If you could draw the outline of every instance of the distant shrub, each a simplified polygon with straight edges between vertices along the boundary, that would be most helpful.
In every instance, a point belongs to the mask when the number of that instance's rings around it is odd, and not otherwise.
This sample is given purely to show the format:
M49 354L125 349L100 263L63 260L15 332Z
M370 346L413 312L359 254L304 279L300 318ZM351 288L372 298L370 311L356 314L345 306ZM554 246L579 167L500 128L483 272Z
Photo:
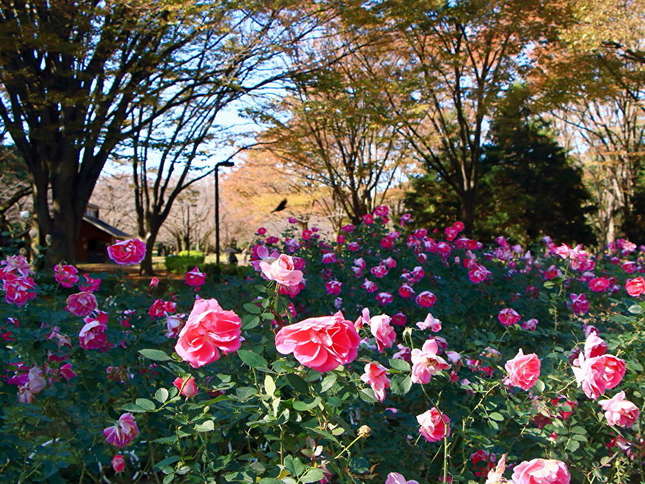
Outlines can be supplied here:
M201 252L191 251L191 255L185 255L181 251L179 255L170 255L165 257L165 264L167 271L175 273L184 273L194 267L203 265L204 261L204 256Z

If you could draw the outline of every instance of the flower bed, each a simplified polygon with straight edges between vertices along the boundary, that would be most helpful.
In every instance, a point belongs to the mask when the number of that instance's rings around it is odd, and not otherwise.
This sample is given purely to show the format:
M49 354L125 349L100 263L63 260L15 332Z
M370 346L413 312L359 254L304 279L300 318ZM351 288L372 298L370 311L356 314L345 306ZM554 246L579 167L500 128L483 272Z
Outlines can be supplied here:
M440 233L409 229L409 216L393 224L381 206L358 226L346 226L336 241L325 241L315 229L260 237L253 251L254 278L232 279L215 285L198 269L187 271L184 283L152 280L150 286L127 283L116 276L80 275L74 266L59 265L53 274L33 274L19 257L5 259L1 271L5 300L0 306L3 366L0 472L11 481L114 481L309 483L314 482L434 482L547 484L589 482L625 483L641 481L643 446L640 421L643 341L643 248L622 240L600 255L546 240L530 251L499 238L490 246L460 236L463 226L457 223ZM126 264L142 257L136 243L114 252Z

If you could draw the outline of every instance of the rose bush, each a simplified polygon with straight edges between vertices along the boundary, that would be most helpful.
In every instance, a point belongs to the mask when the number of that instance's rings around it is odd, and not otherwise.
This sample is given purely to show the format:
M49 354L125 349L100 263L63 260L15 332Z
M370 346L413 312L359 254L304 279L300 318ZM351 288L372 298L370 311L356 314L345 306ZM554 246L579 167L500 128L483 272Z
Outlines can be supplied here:
M491 246L460 236L464 225L457 223L440 232L409 228L409 216L394 226L383 206L359 225L342 227L342 237L328 242L315 227L299 232L295 226L281 237L262 231L252 251L255 279L205 280L197 267L179 281L129 282L118 276L90 275L62 263L56 271L34 274L20 257L7 258L0 266L4 302L0 303L3 420L0 429L0 471L7 482L107 480L114 482L258 482L262 484L326 482L592 483L626 483L642 481L643 445L640 422L644 303L642 293L643 249L621 240L596 257L582 247L544 241L529 250L499 238ZM133 244L132 259L141 255Z

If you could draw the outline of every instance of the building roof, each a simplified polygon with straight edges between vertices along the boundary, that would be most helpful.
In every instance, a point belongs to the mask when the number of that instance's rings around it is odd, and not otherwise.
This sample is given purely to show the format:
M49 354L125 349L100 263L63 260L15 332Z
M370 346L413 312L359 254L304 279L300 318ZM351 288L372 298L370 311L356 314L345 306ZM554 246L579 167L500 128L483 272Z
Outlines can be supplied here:
M83 220L89 223L99 229L103 231L116 238L122 239L126 239L131 237L130 235L118 229L95 217L88 215L84 215Z

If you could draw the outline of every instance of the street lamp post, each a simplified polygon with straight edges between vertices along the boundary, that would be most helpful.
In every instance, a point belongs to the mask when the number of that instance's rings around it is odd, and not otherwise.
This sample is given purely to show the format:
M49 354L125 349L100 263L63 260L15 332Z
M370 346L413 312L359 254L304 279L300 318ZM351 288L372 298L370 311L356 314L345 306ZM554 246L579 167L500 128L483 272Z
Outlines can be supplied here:
M216 263L219 268L220 260L220 247L219 224L219 190L218 173L219 167L231 167L235 164L231 161L222 161L224 162L219 162L215 165L214 174L215 205L215 241Z

